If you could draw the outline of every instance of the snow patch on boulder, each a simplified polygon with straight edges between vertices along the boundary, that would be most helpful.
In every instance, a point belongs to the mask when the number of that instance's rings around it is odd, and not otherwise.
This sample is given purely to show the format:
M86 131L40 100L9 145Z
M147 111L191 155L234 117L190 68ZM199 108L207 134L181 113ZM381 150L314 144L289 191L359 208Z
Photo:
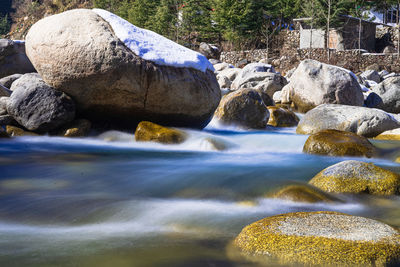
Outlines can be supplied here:
M213 65L209 62L205 56L178 44L158 34L148 30L137 27L116 15L105 10L99 9L93 9L93 11L109 23L113 29L116 36L134 53L138 56L146 60L154 62L155 64L176 67L186 67L196 69L205 73L207 70L214 71Z

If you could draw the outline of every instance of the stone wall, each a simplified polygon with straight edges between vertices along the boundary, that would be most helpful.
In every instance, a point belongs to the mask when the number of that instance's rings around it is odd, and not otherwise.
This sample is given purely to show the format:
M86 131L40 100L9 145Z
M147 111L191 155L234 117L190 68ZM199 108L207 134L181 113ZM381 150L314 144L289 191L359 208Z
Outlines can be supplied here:
M221 60L235 65L241 60L246 59L251 62L258 62L263 59L268 59L267 62L271 63L280 71L284 73L297 66L299 62L305 59L311 58L319 61L336 65L352 70L354 72L358 72L363 70L367 67L374 64L379 65L380 69L384 69L390 72L400 72L400 61L397 54L373 54L369 53L360 55L358 50L349 50L341 51L331 50L329 63L326 49L298 49L300 34L299 30L293 31L283 31L273 40L273 45L268 55L267 50L253 50L237 52L223 52L221 55ZM388 38L393 45L397 45L397 28L387 27L377 29L377 39Z

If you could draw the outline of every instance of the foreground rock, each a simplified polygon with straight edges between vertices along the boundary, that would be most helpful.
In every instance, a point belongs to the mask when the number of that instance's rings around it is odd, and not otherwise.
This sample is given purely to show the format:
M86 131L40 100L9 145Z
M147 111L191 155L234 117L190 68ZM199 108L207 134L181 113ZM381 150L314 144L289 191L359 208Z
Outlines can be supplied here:
M311 186L303 185L292 185L286 186L282 188L278 191L268 195L268 197L282 199L291 201L296 202L313 203L322 202L328 202L339 201L339 200L329 195L325 192Z
M260 95L255 90L247 89L243 89L238 91L233 92L223 97L219 106L216 111L215 116L219 119L221 123L229 125L236 125L244 128L257 129L261 129L266 128L269 117L269 112L264 103Z
M326 129L332 129L351 132L367 137L374 137L385 131L394 129L400 127L400 123L391 115L381 110L362 107L357 107L341 105L324 104L306 113L301 119L296 131L299 134L313 134Z
M26 47L27 53L33 64L45 82L53 87L66 93L73 98L81 115L91 121L120 126L126 128L134 128L141 120L149 120L167 125L203 128L210 120L220 100L221 93L211 65L203 55L179 46L163 37L155 34L145 33L140 41L135 39L133 25L125 24L116 31L110 26L120 23L112 20L111 14L103 10L76 9L44 18L32 26L26 37ZM130 30L125 37L132 40L126 45L119 39L115 32ZM144 59L155 57L153 61ZM147 38L151 45L142 38ZM172 58L177 61L169 62Z
M276 258L280 264L298 264L328 266L358 265L363 266L383 266L400 263L400 232L396 229L383 223L370 219L334 212L301 212L284 214L266 218L245 227L233 243L247 258L267 263L270 258Z
M0 78L17 73L23 74L25 73L36 72L30 61L26 55L25 50L25 43L20 41L14 41L6 39L0 39Z
M297 69L290 78L290 83L283 88L282 97L282 103L288 103L292 102L299 112L306 112L319 105L328 103L333 104L339 104L357 106L362 106L364 103L364 99L361 88L355 76L347 70L335 66L329 65L313 60L306 60L301 62Z
M377 85L372 87L372 91L379 96L381 101L377 102L376 107L377 108L384 110L391 113L400 113L400 77L394 77L392 78L386 79L381 83Z
M25 130L15 126L9 125L6 126L6 131L8 135L13 137L20 136L37 136L38 134L29 131L25 131Z
M270 119L269 117L268 125L270 125L276 127L293 127L298 125L299 119L295 113L291 111L286 109L273 106L268 106L268 109L270 113Z
M35 131L43 133L53 130L73 120L75 115L75 106L71 98L64 93L53 89L48 85L36 74L25 74L12 85L13 92L7 103L7 108L8 114L13 116L18 123L30 131Z
M377 149L369 142L367 138L357 135L353 133L335 130L324 130L310 136L307 140L303 148L303 152L311 154L325 155L334 156L350 156L367 157L369 158L377 155L378 153Z
M155 124L151 122L143 121L138 126L135 132L135 140L141 142L156 142L166 144L179 144L184 142L187 138L187 134L182 131L165 127Z
M400 176L396 173L378 167L371 163L367 163L358 161L350 160L351 161L346 161L336 164L325 169L318 174L308 183L327 192L342 193L366 193L376 195L392 195L400 193Z

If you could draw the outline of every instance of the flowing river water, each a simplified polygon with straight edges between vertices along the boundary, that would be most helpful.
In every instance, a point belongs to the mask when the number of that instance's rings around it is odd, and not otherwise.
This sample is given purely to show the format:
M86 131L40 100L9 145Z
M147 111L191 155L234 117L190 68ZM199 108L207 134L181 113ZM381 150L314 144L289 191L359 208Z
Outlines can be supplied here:
M286 184L305 183L321 170L346 159L302 154L302 148L308 136L295 135L295 128L281 129L269 129L265 131L245 131L218 127L213 123L202 131L190 131L190 138L182 145L164 145L153 143L136 143L133 135L114 132L96 137L80 139L70 139L51 137L20 137L0 142L0 266L111 266L115 267L136 266L254 266L250 263L239 259L229 252L229 244L246 225L268 216L295 211L309 211L330 210L377 219L395 226L400 226L400 197L340 196L343 202L308 204L269 198L267 194ZM361 159L393 171L400 172L400 166L389 159ZM209 139L217 140L227 149L217 152L210 143ZM380 146L400 147L400 143L378 142ZM277 263L269 262L265 266L273 266Z

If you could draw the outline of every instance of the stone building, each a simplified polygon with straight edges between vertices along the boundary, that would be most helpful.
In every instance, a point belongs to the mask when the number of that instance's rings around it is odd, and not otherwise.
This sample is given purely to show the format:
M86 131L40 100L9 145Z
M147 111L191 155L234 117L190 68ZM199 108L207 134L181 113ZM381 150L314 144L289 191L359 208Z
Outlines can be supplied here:
M371 22L348 16L341 16L341 26L336 28L331 28L329 34L329 40L328 47L340 51L356 49L360 48L369 52L376 52L376 27L382 23ZM300 41L299 48L302 49L317 48L327 48L326 43L327 41L325 29L311 29L311 18L302 18L293 20L296 22L300 32ZM361 36L360 43L359 42L359 36Z

